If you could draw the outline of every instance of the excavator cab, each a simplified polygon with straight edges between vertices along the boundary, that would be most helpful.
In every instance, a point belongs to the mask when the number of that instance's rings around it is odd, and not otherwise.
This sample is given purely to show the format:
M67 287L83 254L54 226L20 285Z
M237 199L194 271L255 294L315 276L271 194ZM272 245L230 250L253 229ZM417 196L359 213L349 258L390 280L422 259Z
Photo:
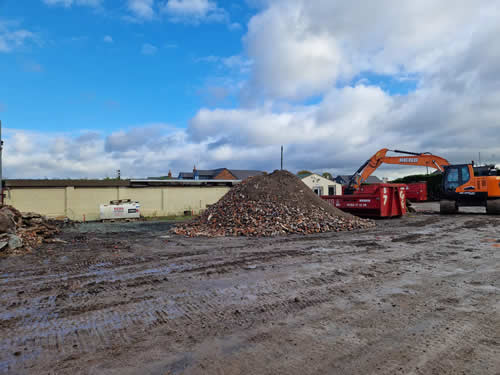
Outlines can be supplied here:
M447 214L457 213L460 206L481 206L486 207L488 213L493 214L500 214L500 178L496 177L497 172L493 165L474 167L474 164L462 164L460 165L449 165L444 167L441 192L440 209L440 213Z
M446 166L443 176L443 189L444 193L455 193L457 188L469 182L470 178L469 165L452 165L450 166Z

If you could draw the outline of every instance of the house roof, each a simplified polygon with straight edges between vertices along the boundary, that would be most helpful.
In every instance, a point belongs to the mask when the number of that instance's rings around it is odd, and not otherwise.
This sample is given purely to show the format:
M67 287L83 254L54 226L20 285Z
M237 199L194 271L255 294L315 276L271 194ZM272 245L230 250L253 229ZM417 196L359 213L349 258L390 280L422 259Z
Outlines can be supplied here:
M264 174L264 172L256 170L241 170L222 168L216 168L218 169L206 170L197 170L198 177L203 179L204 178L211 179L216 176L223 171L227 169L237 180L243 180L247 178L255 176ZM194 179L194 173L192 172L179 172L179 179Z
M197 170L198 176L201 177L206 177L210 179L218 174L226 168L216 168L218 169L206 170ZM194 172L180 172L179 174L179 178L186 179L193 179L194 177Z
M233 176L239 180L243 180L247 178L256 176L261 175L265 174L264 173L263 171L253 170L241 170L229 169L229 171Z
M382 183L383 181L379 178L376 176L372 176L374 175L367 177L366 183Z
M302 174L298 175L300 179L303 179L313 175L315 175L319 177L324 178L324 177L316 173L308 173L306 174Z
M305 174L301 174L297 176L301 179L304 179L311 176L317 176L317 177L327 181L330 183L338 183L338 181L334 179L332 180L321 175L317 173L309 173Z
M346 184L349 180L351 176L349 175L338 175L335 179L335 180L339 180L345 182Z

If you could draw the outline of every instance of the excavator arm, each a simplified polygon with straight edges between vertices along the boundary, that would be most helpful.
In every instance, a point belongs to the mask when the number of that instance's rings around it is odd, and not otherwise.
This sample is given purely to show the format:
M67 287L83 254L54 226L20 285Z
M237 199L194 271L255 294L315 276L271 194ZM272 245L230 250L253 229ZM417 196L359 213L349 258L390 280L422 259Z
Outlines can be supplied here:
M385 148L380 150L362 165L351 177L348 186L346 190L346 194L350 194L359 189L359 188L376 169L382 164L392 164L412 166L424 166L436 169L442 172L445 166L450 164L446 159L429 153L417 153L398 150L390 150ZM405 156L386 156L387 152L391 152L402 154Z

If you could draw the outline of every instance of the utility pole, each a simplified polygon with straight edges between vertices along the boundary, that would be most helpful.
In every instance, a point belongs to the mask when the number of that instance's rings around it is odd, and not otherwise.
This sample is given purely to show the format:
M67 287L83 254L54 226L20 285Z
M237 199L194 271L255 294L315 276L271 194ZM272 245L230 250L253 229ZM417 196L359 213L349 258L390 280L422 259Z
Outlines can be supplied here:
M119 168L117 171L117 179L120 180L121 180L121 171Z
M0 119L0 204L3 205L4 203L4 192L3 185L2 166L2 157L3 145L3 141L1 136L1 132L2 124Z
M283 144L281 147L281 170L283 170Z

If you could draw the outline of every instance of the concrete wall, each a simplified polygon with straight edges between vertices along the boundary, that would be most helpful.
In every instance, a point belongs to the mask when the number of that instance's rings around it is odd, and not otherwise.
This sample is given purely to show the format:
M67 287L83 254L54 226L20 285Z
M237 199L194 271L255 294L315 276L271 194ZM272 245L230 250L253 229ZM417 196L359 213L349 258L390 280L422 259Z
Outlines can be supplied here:
M321 189L321 195L329 195L329 187L333 187L334 191L334 195L342 195L342 186L334 181L332 181L316 174L312 174L302 179L302 180L306 185L314 191L316 189Z
M42 187L32 188L10 188L6 193L5 203L11 205L24 212L36 212L51 217L67 217L73 220L83 220L84 214L86 220L99 220L99 204L107 204L110 200L121 199L130 199L140 202L142 215L150 217L161 216L183 215L184 211L192 211L197 215L209 205L218 201L231 188L224 186L209 187L183 186L178 187L147 187L143 188L115 187L90 188L84 187L49 188Z

